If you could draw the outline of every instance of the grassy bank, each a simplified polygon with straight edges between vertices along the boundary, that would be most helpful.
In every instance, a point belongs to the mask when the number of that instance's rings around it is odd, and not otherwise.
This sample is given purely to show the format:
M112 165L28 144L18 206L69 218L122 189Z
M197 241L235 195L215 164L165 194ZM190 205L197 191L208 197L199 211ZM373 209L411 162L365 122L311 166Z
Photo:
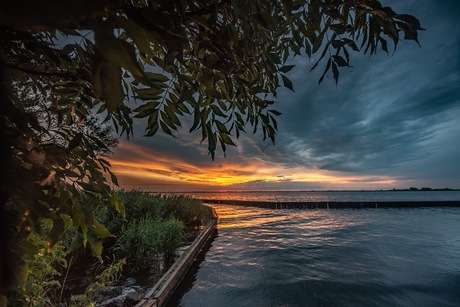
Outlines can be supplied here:
M201 229L212 217L211 209L197 200L180 196L154 196L138 191L122 191L117 193L125 206L125 213L124 217L110 207L91 207L97 219L111 235L102 241L102 258L94 258L87 247L73 250L71 243L78 234L70 229L65 238L51 248L49 248L45 237L36 236L37 245L41 250L38 256L28 259L28 280L24 288L11 293L8 298L10 303L23 306L55 306L62 304L69 306L93 305L98 290L113 283L122 278L134 277L142 282L154 283L173 261L176 249L191 242Z

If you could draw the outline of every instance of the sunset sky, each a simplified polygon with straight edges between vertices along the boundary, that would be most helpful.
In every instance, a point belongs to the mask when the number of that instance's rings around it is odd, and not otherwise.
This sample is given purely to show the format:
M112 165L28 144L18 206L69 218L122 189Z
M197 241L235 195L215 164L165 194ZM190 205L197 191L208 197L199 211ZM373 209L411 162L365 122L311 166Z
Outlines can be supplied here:
M315 59L297 57L290 61L297 66L289 73L295 88L295 93L283 88L279 90L277 108L282 114L278 119L279 130L275 147L268 141L263 142L260 134L241 135L236 147L228 148L226 158L220 150L213 162L205 144L200 144L201 133L188 133L191 118L183 118L183 131L179 131L176 139L161 133L153 137L142 137L146 122L139 120L135 122L135 136L129 140L122 138L111 159L112 165L122 187L154 191L238 190L277 190L386 189L415 187L460 188L460 0L387 1L382 4L392 6L395 11L417 16L426 30L420 33L421 49L414 41L401 41L394 55L381 52L376 56L358 54L351 59L352 68L341 71L338 87L330 76L318 86L318 79L322 69L309 73Z

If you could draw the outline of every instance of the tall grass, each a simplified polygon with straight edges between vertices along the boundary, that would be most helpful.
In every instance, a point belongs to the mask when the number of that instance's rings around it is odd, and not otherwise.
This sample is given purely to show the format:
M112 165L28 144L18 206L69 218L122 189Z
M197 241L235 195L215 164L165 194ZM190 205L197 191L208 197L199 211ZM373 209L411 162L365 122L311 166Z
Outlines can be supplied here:
M118 258L126 258L131 271L138 271L147 269L157 263L159 258L170 259L176 249L184 243L197 228L206 224L212 217L211 209L197 200L188 197L152 195L139 191L119 191L118 195L125 205L126 216L124 220L115 210L108 208L98 208L96 214L100 222L105 225L114 236L113 238L107 238L104 243L104 254L109 255L114 255Z
M133 223L123 226L120 236L119 236L113 249L120 258L126 257L133 264L137 270L148 268L157 261L159 255L171 255L183 241L185 228L183 222L173 217L164 220L156 219L146 216Z

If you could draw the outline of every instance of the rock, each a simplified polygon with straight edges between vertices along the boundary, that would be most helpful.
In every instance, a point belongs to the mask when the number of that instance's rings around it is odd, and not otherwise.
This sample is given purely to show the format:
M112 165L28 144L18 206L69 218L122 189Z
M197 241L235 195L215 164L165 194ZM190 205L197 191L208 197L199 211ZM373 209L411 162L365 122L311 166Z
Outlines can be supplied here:
M134 292L129 292L126 297L124 304L124 306L134 306L144 298L144 293L136 291L132 291Z
M113 286L109 286L107 287L96 289L96 296L100 298L100 300L104 300L108 299L121 295L122 293L123 288L121 287Z
M127 278L125 283L124 284L125 287L129 287L134 286L137 282L135 278L129 277L131 278Z
M133 287L124 287L121 292L121 294L117 296L103 301L96 306L103 307L125 307L132 306L136 305L139 301L141 301L144 296L144 294L140 287L135 286Z

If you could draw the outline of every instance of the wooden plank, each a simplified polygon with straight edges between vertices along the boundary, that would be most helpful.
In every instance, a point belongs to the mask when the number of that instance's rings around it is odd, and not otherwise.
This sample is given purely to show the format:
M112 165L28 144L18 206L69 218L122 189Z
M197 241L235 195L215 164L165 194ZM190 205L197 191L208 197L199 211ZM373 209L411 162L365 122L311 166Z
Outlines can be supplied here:
M192 264L205 244L209 239L215 230L217 225L217 215L214 209L212 207L213 218L204 229L192 243L187 251L182 254L162 277L149 292L148 291L143 301L142 301L134 307L161 307L165 305L183 278L190 268ZM155 301L155 305L149 305L149 303Z

